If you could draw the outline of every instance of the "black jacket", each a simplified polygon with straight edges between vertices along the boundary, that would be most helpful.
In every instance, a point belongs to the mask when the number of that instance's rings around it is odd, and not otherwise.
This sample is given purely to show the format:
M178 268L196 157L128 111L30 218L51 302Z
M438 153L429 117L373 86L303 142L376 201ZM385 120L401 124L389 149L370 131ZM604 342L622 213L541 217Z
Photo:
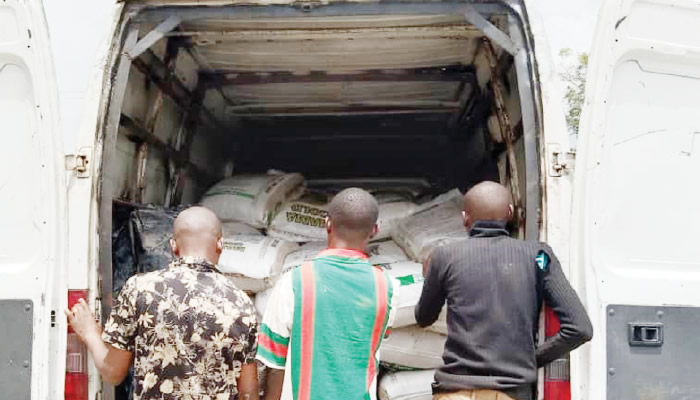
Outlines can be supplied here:
M536 381L538 368L560 357L592 338L592 327L584 307L563 274L559 263L550 247L545 244L510 238L504 222L478 221L469 233L471 238L436 249L430 257L426 279L415 315L419 325L427 326L435 322L443 305L447 301L448 336L443 356L444 364L435 374L434 392L445 392L476 388L485 388L503 391L512 397L523 400L531 400L532 386ZM561 328L558 334L548 339L538 348L536 344L540 307L543 300L553 310L560 320Z

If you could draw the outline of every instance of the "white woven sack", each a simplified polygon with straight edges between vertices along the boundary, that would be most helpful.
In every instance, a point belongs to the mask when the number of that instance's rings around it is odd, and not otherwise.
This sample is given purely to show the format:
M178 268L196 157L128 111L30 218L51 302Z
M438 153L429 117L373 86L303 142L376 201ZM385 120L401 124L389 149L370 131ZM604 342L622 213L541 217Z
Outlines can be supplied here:
M219 270L225 274L235 283L237 287L243 290L256 293L271 287L279 274L285 256L291 251L297 248L296 243L288 242L278 239L263 236L242 234L224 238L224 248L220 258L218 266Z
M424 283L424 279L422 273L422 264L407 261L390 264L381 265L396 281L398 285L398 304L396 304L396 312L392 327L399 328L417 324L415 317L415 309L420 299ZM444 306L436 322L425 329L443 335L447 335L446 314L446 306Z
M223 237L230 237L236 235L244 234L248 235L261 236L263 235L259 230L247 224L241 222L237 222L223 222L222 225Z
M369 257L369 262L375 265L381 265L395 263L410 260L405 253L397 244L390 240L380 242L370 243L366 251ZM288 254L284 260L281 271L284 273L293 268L313 259L318 253L327 248L327 242L310 242L301 246Z
M381 240L391 237L397 224L402 220L415 212L417 207L414 203L406 201L396 202L384 203L379 205L379 211L377 223L378 227L378 233L372 240Z
M383 376L379 383L378 394L379 400L432 400L432 383L434 379L435 370L431 370L405 371L401 371L387 374Z
M392 236L395 242L401 246L412 259L421 262L425 261L435 247L466 236L461 213L462 209L462 195L458 190L454 189L419 207L414 214L402 220L397 224Z
M446 339L446 336L431 332L416 326L412 326L404 328L393 329L389 337L382 342L380 349L380 361L391 364L404 367L423 369L431 369L440 367L443 363L442 356Z
M312 260L319 252L327 248L327 242L309 242L297 248L286 256L283 262L281 272L283 274L295 267L302 265L304 262Z
M207 191L201 201L201 205L210 209L216 213L222 221L241 221L257 228L263 228L267 226L271 218L284 202L297 196L304 181L303 175L295 173L269 173L271 174L239 175L231 177L219 182Z
M314 201L308 198L302 198L298 200L287 202L281 205L279 211L273 219L268 230L268 235L273 237L295 242L326 241L327 239L326 223L327 211L327 204Z
M422 275L422 265L411 261L392 263L382 265L382 266L398 285L398 304L396 304L396 311L392 327L398 328L417 324L416 323L414 311L421 295L424 279Z
M369 262L375 265L380 265L391 264L409 260L408 256L401 247L391 240L385 240L380 242L374 242L369 244L365 252L369 257Z

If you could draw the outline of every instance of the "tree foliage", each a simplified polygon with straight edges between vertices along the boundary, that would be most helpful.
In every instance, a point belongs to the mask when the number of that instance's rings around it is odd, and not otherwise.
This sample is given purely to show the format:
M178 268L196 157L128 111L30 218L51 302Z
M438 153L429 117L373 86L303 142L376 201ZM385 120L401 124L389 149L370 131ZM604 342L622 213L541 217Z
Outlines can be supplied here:
M566 120L569 131L573 134L578 134L580 117L585 95L585 83L588 61L588 53L575 53L570 49L561 49L559 54L562 60L562 70L560 73L560 77L564 82L566 86L565 97L568 109L566 115Z

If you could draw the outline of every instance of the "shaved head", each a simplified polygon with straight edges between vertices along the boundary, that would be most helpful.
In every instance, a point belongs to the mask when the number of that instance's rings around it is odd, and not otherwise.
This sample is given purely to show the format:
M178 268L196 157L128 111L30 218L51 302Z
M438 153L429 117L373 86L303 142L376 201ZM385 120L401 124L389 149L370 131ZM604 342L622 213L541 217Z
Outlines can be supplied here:
M216 263L222 247L222 226L220 221L214 213L206 208L198 206L194 206L184 210L177 217L174 222L173 240L171 242L171 246L175 254L180 257L189 256L206 258L210 262Z
M474 221L483 220L489 220L508 221L512 218L513 210L513 203L512 196L509 190L504 186L494 182L486 181L473 186L466 194L464 198L465 225L470 226Z
M378 204L376 200L370 193L358 188L349 188L342 191L335 196L329 205L328 210L329 223L332 225L333 234L344 240L356 242L368 241L375 233L378 214Z

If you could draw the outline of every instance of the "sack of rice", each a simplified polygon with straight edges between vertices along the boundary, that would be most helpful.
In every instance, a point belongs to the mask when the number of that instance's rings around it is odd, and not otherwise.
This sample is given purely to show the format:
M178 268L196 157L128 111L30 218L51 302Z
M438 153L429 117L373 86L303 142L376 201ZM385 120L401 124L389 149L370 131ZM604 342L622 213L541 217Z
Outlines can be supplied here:
M410 260L405 253L397 244L390 240L380 242L370 243L366 251L370 262L375 265L382 265L395 263ZM284 273L293 268L313 259L318 253L327 248L327 242L310 242L301 246L287 255L283 263L281 273Z
M369 261L374 265L382 265L398 263L405 261L409 261L409 258L405 252L392 240L384 240L384 241L369 243L365 253L369 256Z
M295 242L323 241L327 241L326 221L327 213L327 204L326 199L310 194L308 194L297 200L288 202L281 205L279 212L275 215L271 222L267 232L269 236Z
M263 235L259 230L251 226L241 222L231 221L233 222L222 222L222 229L224 237L229 237L235 235L244 234L248 235L261 236Z
M319 252L327 248L327 242L310 242L305 244L304 244L291 252L286 256L283 262L281 270L281 274L283 274L295 267L302 265L304 262L312 260Z
M220 271L227 275L239 289L256 293L264 290L272 286L279 273L285 256L297 247L296 243L288 242L283 240L262 236L241 234L224 238L224 248L220 258L218 267Z
M391 237L397 224L402 220L415 212L417 207L414 203L406 201L395 202L383 203L379 205L379 211L377 223L378 227L378 233L372 240L381 240Z
M443 363L442 356L446 340L446 336L431 332L416 326L412 326L392 330L388 338L383 341L380 348L380 362L406 367L422 369L432 369L440 367Z
M392 236L395 242L401 246L412 259L421 262L425 261L435 247L458 239L467 237L465 230L461 213L462 209L462 195L458 190L454 189L417 208L414 214L402 220L397 224Z
M434 379L435 370L403 371L395 372L384 375L379 382L378 395L379 400L432 400L432 383Z
M257 228L264 228L268 225L271 218L284 202L296 197L303 186L304 179L301 174L293 173L282 173L272 172L267 174L243 175L234 176L221 181L207 191L201 201L201 205L210 209L216 213L222 221L241 221Z
M398 302L392 327L396 328L408 326L416 324L414 312L416 306L420 298L424 279L422 273L422 265L411 261L407 261L388 264L383 264L382 266L392 278L395 278L398 285Z

